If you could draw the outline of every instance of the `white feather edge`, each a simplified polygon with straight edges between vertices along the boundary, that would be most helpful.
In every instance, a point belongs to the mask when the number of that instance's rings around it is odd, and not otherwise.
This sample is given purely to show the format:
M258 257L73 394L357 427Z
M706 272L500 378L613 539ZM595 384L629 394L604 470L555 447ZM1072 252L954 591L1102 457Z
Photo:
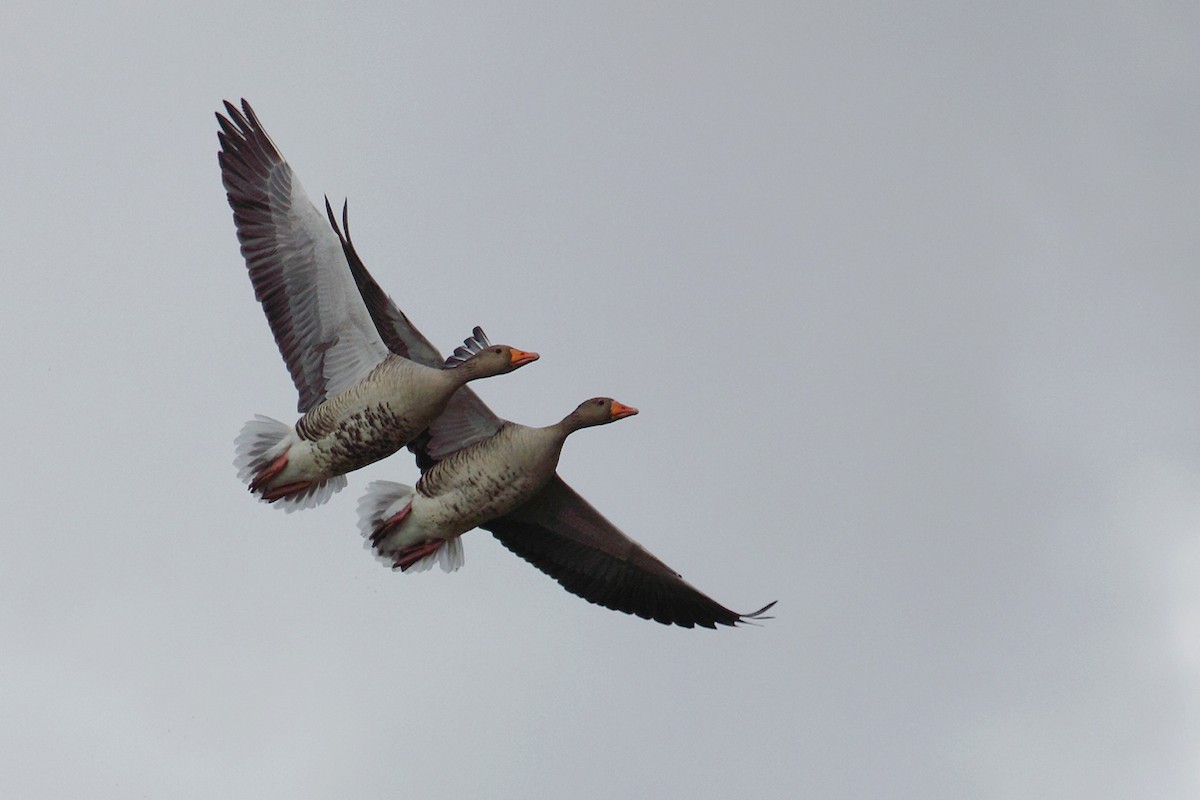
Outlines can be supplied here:
M292 442L293 426L263 415L257 415L245 423L235 440L235 454L234 465L238 470L238 478L248 485L260 471L289 447Z
M473 330L471 336L463 340L463 344L455 349L452 355L447 358L444 364L444 368L455 368L491 345L490 341L481 327L477 326Z

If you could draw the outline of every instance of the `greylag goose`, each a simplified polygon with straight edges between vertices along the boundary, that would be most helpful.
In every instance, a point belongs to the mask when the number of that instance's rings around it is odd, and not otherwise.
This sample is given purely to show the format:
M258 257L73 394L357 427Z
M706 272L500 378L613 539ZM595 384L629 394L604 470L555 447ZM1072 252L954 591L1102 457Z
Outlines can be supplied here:
M636 409L609 398L594 398L583 403L561 421L548 427L537 428L506 422L493 434L462 449L426 469L414 488L389 481L374 481L359 503L359 526L369 545L384 562L402 570L423 570L438 559L446 572L455 570L464 562L458 537L467 531L512 512L539 492L554 476L566 437L581 428L605 424L636 414Z
M218 113L221 173L251 281L299 395L298 411L303 415L293 426L261 415L246 423L235 442L237 472L253 493L290 511L319 505L346 485L345 474L396 452L425 429L446 407L455 392L471 380L507 373L539 358L537 354L490 342L479 327L446 362L409 359L406 348L392 349L379 335L349 270L344 248L350 231L339 229L326 199L327 224L305 193L292 170L266 134L249 104L243 100L242 111L225 101L228 118Z
M563 481L556 471L558 449L568 432L582 426L604 424L637 412L605 397L587 401L558 425L534 430L498 418L468 386L453 394L445 412L409 446L423 474L414 490L400 484L376 481L359 503L359 526L370 548L394 569L423 569L437 561L449 572L463 563L460 533L474 526L490 531L505 547L559 582L565 589L595 604L669 625L714 627L764 619L773 602L754 612L743 614L730 610L693 587L676 572L612 524ZM423 364L436 365L442 358L370 275L347 235L340 237L350 270L381 338L393 350ZM471 479L488 481L491 491L478 491L469 487ZM346 210L343 206L342 225L348 231ZM455 499L468 507L455 508ZM540 438L539 446L526 446Z

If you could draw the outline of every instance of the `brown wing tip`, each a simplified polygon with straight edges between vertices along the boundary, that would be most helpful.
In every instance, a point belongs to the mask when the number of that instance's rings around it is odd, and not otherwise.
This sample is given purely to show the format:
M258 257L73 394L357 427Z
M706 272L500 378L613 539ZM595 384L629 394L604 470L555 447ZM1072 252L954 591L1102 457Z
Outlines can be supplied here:
M277 147L263 128L253 109L243 97L240 109L227 99L222 101L226 114L216 112L215 116L221 129L218 133L222 151L231 154L238 154L239 159L245 161L248 156L244 153L238 153L248 147L252 152L256 146L269 161L281 162L284 160Z
M348 199L344 200L341 218L341 227L338 222L327 195L324 198L327 217L331 227L339 239L344 249L348 246L353 247L350 237L350 233L348 221Z
M222 100L228 118L222 116L219 112L216 114L218 121L222 123L222 127L226 127L224 122L229 121L239 129L238 133L244 138L248 132L252 132L257 125L257 119L248 103L243 99L243 106L246 110L245 114L228 100ZM255 125L250 124L252 119Z
M773 601L754 612L745 614L740 614L737 622L751 624L749 621L761 621L774 619L774 616L766 615L766 612L776 605L777 601Z
M255 129L259 130L263 129L253 109L249 103L245 98L241 98L241 105L246 117L252 124Z

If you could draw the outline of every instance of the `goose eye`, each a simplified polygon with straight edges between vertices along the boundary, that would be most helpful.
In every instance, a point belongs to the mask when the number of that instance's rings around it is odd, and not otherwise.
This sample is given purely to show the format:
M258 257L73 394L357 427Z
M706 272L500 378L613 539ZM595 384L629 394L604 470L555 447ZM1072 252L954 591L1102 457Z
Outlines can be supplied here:
M493 352L497 354L501 354L503 349L499 347L495 347L497 348L494 348Z

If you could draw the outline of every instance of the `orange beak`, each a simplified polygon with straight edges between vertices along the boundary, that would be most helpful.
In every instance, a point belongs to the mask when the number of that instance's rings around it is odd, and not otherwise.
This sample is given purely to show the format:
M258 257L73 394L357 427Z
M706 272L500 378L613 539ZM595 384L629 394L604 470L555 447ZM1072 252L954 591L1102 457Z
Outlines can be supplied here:
M514 348L510 348L511 352L511 363L518 367L539 359L539 354L535 352L527 352Z
M616 420L639 413L637 409L614 400L611 409L611 419Z

